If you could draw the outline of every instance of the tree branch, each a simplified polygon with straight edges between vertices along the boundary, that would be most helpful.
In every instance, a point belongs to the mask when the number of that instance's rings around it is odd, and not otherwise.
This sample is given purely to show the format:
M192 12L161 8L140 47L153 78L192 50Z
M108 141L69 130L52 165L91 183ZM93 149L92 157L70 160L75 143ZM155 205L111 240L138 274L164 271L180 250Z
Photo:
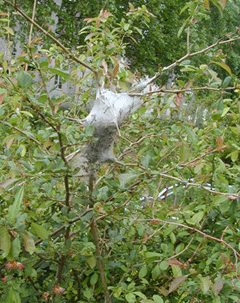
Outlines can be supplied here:
M180 223L175 222L171 222L159 219L138 219L137 221L143 222L146 221L150 222L151 225L160 223L174 225L176 226L185 228L198 233L202 235L206 238L210 239L223 244L233 251L236 259L240 258L240 253L236 251L233 247L221 238L221 239L214 237L205 233L200 230L193 227L188 226Z
M166 72L165 71L173 68L177 66L182 62L187 59L193 57L197 55L202 54L215 47L218 46L225 44L229 44L236 41L240 40L240 37L236 37L238 38L232 38L227 40L221 41L224 39L222 38L218 40L218 41L211 45L203 49L196 52L191 53L187 54L173 63L168 66L163 68L162 71L162 72Z
M1 123L6 125L21 133L32 141L34 142L38 145L48 154L50 154L48 150L45 148L43 144L36 139L31 136L23 131L17 127L10 125L7 123L1 120L0 121Z
M110 295L108 290L108 286L106 280L104 269L104 265L103 265L100 247L97 228L97 223L95 217L96 216L93 216L90 225L91 231L93 238L95 246L96 256L100 276L103 290L105 298L105 303L111 303L111 300ZM95 173L93 165L90 167L91 171L89 179L89 197L91 201L94 185L94 173Z
M94 241L96 251L96 255L99 271L103 289L105 297L105 302L107 303L111 303L110 295L109 293L107 284L104 270L104 266L102 262L102 258L100 248L99 241L97 233L97 226L95 217L93 217L90 225L92 234Z
M186 187L190 187L189 186L201 188L213 194L218 195L216 194L224 196L230 199L236 199L240 197L240 195L239 194L231 193L225 193L213 190L208 188L201 184L185 181L177 177L176 177L162 173L159 174L159 175L165 178L166 178L177 181L177 182L182 183L186 185Z
M180 93L196 91L204 90L217 91L221 92L227 90L233 90L237 88L235 87L229 87L222 89L224 88L215 88L207 86L203 86L205 87L195 87L183 89L173 89L171 90L162 88L162 89L157 90L149 92L143 95L152 95L156 93L172 93L176 94Z

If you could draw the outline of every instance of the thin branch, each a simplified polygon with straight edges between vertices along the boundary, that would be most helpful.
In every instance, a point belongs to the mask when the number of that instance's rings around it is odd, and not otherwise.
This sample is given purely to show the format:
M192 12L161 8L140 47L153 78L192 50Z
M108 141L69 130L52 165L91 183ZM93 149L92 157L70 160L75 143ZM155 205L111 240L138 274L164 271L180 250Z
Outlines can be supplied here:
M85 215L93 210L92 208L89 208L78 217L69 221L69 223L70 225L78 221L80 221L83 216L85 216ZM56 235L66 228L66 226L64 225L62 226L50 234L49 237L50 238ZM35 242L35 246L39 244L44 240L40 239L39 240Z
M164 171L165 174L170 172L174 170L178 167L181 166L183 167L192 166L190 165L201 159L209 155L216 153L225 149L229 147L228 145L224 145L221 147L217 147L216 149L212 150L211 150L200 155L192 160L188 162L180 162L176 164L178 165L174 165L176 166L171 168L171 169Z
M224 196L228 198L230 197L236 199L240 197L240 195L239 194L229 193L225 193L213 190L205 187L204 185L196 183L189 182L181 179L180 178L169 175L162 173L159 174L159 175L165 178L166 178L177 181L177 182L181 183L186 184L186 187L190 187L189 186L201 188L211 193L216 195L220 195Z
M102 257L100 248L100 244L98 235L97 222L95 216L93 216L90 225L91 231L93 238L95 246L96 257L100 276L102 286L104 294L105 299L105 303L111 303L111 300L105 275L104 269L104 265L102 261ZM89 186L89 198L91 201L94 185L94 181L95 169L92 165L90 168L90 174L88 188Z
M67 171L64 177L65 193L65 204L68 208L68 214L70 210L71 209L70 204L70 196L69 179L69 175L68 171ZM57 128L57 133L59 141L60 147L61 157L65 164L68 169L68 163L65 157L63 144L61 132L60 127L61 127L60 124ZM58 283L60 282L62 278L62 274L66 259L66 255L62 255L61 258L61 260L56 273L56 283ZM70 231L71 225L69 224L66 229L64 243L65 246L66 244L66 243L70 236Z
M34 142L38 145L48 154L50 154L50 152L45 148L43 144L36 139L31 136L23 131L17 127L10 125L1 120L0 121L1 123L6 125L21 133Z
M54 106L50 98L47 87L45 80L43 76L42 71L39 67L39 65L37 65L37 70L39 73L42 81L42 85L40 87L38 91L40 92L42 88L44 88L46 92L47 96L47 99L49 104L51 108L52 116L55 117ZM30 52L31 54L32 60L34 60L31 49L30 48Z
M200 248L205 238L206 237L203 237L200 242L198 246L191 257L188 259L186 263L190 263L194 257L197 253L197 252Z
M163 68L162 71L162 72L166 72L165 71L173 68L177 66L182 62L187 59L193 57L197 55L202 54L215 47L218 46L225 44L229 44L236 41L240 40L240 37L236 37L238 38L233 38L226 40L222 41L223 39L223 38L218 40L218 41L211 45L201 50L191 53L187 54L173 63L168 66Z
M188 226L180 223L175 222L171 222L159 219L140 219L136 221L144 222L148 221L151 224L156 224L160 223L173 225L187 229L191 230L204 236L204 237L215 241L221 243L226 246L234 252L235 258L240 258L240 253L236 251L233 247L221 238L221 239L211 236L205 233L200 230L193 227Z
M191 239L184 249L178 253L170 257L169 260L173 259L177 257L183 253L188 250L189 246L190 246L194 239L194 237L191 238Z
M221 41L224 39L222 38L218 40L218 41L207 47L203 49L192 53L188 53L173 63L165 67L164 66L160 72L159 72L153 77L146 82L145 86L149 85L162 75L164 72L177 66L182 62L187 59L204 53L213 48L220 45L229 44L236 41L240 40L240 37L235 37L237 38L232 38L227 40ZM143 96L145 95L140 93L136 93L132 92L134 93L129 93L129 96Z
M104 269L104 265L103 265L101 253L98 236L97 233L97 226L95 217L93 217L91 223L91 230L94 241L96 253L96 255L99 271L100 276L104 293L106 303L111 303L111 300L110 295L108 290L108 286L106 280Z
M205 87L195 87L183 89L164 89L164 88L142 94L142 96L148 95L152 95L158 93L172 93L176 94L180 93L196 91L205 90L216 91L221 92L227 90L234 90L237 88L235 87L219 88L215 88L207 86L203 86ZM135 95L133 94L132 94L130 95Z

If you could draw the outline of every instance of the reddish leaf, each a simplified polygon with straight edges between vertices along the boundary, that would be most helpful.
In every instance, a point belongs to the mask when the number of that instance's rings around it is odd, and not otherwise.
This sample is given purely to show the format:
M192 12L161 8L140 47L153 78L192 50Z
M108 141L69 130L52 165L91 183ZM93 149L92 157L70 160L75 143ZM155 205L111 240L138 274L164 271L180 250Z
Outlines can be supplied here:
M219 294L223 287L223 280L220 278L218 278L214 284L213 287L213 292L216 297L218 294Z
M232 200L236 200L238 197L239 196L232 195L228 195L228 198Z
M209 8L210 4L209 6L209 0L204 0L204 3L203 3L206 8Z
M35 245L34 241L29 235L25 234L23 234L24 244L24 246L25 250L31 254L33 254L35 250Z
M0 95L0 106L2 104L6 96L7 95L3 93L3 94Z
M201 163L199 161L197 162L190 163L186 166L190 167L194 167L200 165Z
M176 259L172 260L167 261L167 264L171 265L175 265L185 267L185 264Z
M226 0L220 0L218 1L222 4L223 8L226 6Z
M218 147L222 147L223 145L223 139L220 137L216 139L216 141L218 145Z
M184 95L182 93L178 93L176 97L174 102L177 107L179 107L181 104L184 98Z
M118 64L114 67L113 71L113 75L115 78L117 74L119 69L119 64Z
M183 275L185 276L181 276L176 278L172 281L169 289L169 293L173 292L179 288L186 279L187 279L188 275Z
M108 68L107 64L105 60L102 60L102 65L104 68L105 73L107 74L108 72Z
M221 253L222 257L222 261L225 266L227 266L229 262L227 255L225 253Z
M65 289L57 285L56 284L53 288L53 292L57 295L58 295L64 292Z

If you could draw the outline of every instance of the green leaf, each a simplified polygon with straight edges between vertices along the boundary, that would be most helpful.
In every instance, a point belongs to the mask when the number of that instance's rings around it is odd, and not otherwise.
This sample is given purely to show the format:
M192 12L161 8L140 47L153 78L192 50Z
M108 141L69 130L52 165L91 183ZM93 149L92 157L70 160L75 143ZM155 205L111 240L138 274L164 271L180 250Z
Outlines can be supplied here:
M162 261L159 265L161 270L168 270L166 269L170 266L169 265L166 261Z
M201 211L197 213L191 218L186 220L188 224L194 225L199 223L203 218L205 213L203 212L205 211Z
M0 229L0 249L4 251L3 257L6 257L9 253L11 248L11 244L10 235L9 235L7 227L5 227L1 226Z
M118 177L120 184L121 187L125 187L126 185L137 177L136 174L132 173L125 173L118 175Z
M93 256L87 260L87 262L92 269L96 266L96 258Z
M14 35L14 32L12 28L8 26L3 28L5 29L7 34L10 33L8 34Z
M174 279L171 283L169 290L169 293L173 292L179 288L187 278L188 276L189 275L184 275L179 277L178 277Z
M180 37L186 25L188 20L185 20L183 24L180 28L177 34L177 38L181 38Z
M90 283L92 286L96 284L98 280L98 275L96 272L91 276Z
M18 180L18 178L10 178L12 179L8 179L2 182L0 182L0 187L1 187L5 188Z
M161 270L159 264L158 264L153 268L152 273L152 278L155 280L160 276L161 272Z
M164 103L163 109L162 107L160 114L161 116L167 108L168 109L171 105L173 101L176 97L174 93L173 95L170 96L167 101L165 105Z
M182 272L181 267L177 265L171 265L172 270L173 272L173 276L177 278L184 276L182 274Z
M224 107L223 101L221 97L215 104L215 108L212 114L213 121L214 120L219 120L221 117L223 113Z
M153 299L155 303L164 303L163 299L158 295L153 295Z
M48 95L44 93L40 95L38 99L39 102L41 103L45 103L48 99Z
M31 254L33 254L35 250L35 244L33 238L26 234L21 235L23 236L24 242L24 246L25 250Z
M24 89L25 88L27 88L31 86L33 82L33 80L30 74L29 74L25 72L21 72L18 79L18 86Z
M92 137L92 136L94 132L94 128L93 124L89 124L91 125L87 126L85 133L86 137Z
M146 254L146 258L156 258L157 257L158 258L163 256L159 253L153 252L147 252Z
M8 256L9 257L7 258L12 260L18 257L21 251L21 246L19 237L17 237L12 241L11 246L11 248Z
M222 84L223 89L224 88L228 87L231 82L232 78L233 77L229 76L225 78Z
M188 143L186 141L182 141L182 144L180 150L180 161L183 162L187 161L188 160L190 155L190 151Z
M85 289L83 293L85 297L86 297L89 301L92 296L92 292L90 288L86 288L88 289Z
M215 61L217 62L212 62L218 65L224 69L231 75L232 73L230 68L226 63L222 62L221 62Z
M138 291L137 291L133 293L143 299L147 299L147 298L142 292Z
M208 291L211 285L211 282L209 277L207 276L205 277L199 276L199 278L201 281L201 282L200 286L204 294L206 294Z
M13 204L11 206L10 204L8 215L9 221L13 224L20 210L20 208L22 201L24 193L24 186L22 186L18 191L15 196L15 200Z
M140 279L146 276L147 272L147 267L148 266L144 265L143 266L139 272L138 275Z
M65 72L59 69L55 68L49 68L50 71L55 74L58 75L67 81L69 81L71 78L70 74L67 72Z
M146 156L142 158L142 161L141 161L144 168L147 169L148 169L150 158L151 160L151 157L148 153Z
M36 234L38 236L43 240L48 239L49 235L48 231L43 227L40 225L36 223L32 223L31 226L32 232Z
M6 303L21 303L21 300L18 292L13 289L15 288L11 287L7 296Z
M131 303L135 303L136 301L136 297L134 293L129 293L125 295L125 297L127 301L127 302Z
M239 156L239 152L240 151L236 150L232 152L227 155L226 158L229 158L230 157L233 162L236 162Z

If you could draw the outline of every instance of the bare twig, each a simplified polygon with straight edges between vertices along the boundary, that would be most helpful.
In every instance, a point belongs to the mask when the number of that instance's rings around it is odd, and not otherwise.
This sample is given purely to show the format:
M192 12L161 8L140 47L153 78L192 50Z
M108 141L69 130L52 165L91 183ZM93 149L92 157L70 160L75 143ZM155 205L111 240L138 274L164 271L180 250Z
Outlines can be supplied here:
M206 237L203 237L200 242L198 246L191 257L188 259L187 263L190 263L194 257L197 253L197 252L200 248L205 238Z
M29 39L28 43L30 46L31 40L31 39L33 28L33 24L32 22L30 26ZM32 17L32 21L34 21L35 14L36 8L36 4L37 0L34 0L33 10ZM27 71L28 67L28 66L27 62L25 66L25 71Z
M151 95L160 93L171 93L176 94L181 93L188 92L190 93L194 91L207 90L212 91L216 91L220 92L228 90L233 90L237 89L235 87L219 88L215 88L207 86L203 86L205 87L194 87L183 89L164 89L164 88L149 92L148 92L143 95Z
M187 249L188 251L189 246L190 246L194 239L194 237L191 238L191 239L184 249L178 253L170 257L169 259L173 259L185 252Z

